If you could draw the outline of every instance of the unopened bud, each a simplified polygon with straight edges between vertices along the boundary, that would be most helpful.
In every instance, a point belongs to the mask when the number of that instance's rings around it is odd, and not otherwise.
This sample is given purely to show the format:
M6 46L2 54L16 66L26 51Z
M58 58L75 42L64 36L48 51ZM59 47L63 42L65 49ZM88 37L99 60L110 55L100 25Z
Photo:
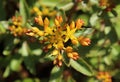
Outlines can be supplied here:
M74 29L75 27L75 22L73 20L70 24L70 29Z
M44 19L44 26L47 27L49 26L49 21L47 17Z
M57 60L62 60L62 55L60 53L57 58L59 59Z
M60 52L58 50L53 50L52 55L56 55Z
M66 52L69 53L73 51L73 48L70 46L69 45L66 49Z
M55 22L54 20L56 26L59 27L60 25L59 21L56 19L55 18Z
M63 20L62 16L57 16L56 18L59 22L60 23L64 22L63 21Z
M73 39L72 42L72 44L77 45L78 44L78 40L77 39Z
M76 27L77 29L81 29L81 28L84 23L84 21L80 19L79 18L76 22Z

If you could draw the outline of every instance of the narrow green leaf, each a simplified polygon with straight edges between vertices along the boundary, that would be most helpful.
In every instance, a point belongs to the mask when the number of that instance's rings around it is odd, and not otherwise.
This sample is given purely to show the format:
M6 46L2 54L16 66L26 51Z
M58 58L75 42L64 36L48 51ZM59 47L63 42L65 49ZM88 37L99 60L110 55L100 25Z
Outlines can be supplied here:
M52 69L51 73L50 80L49 82L61 82L62 78L61 80L62 71L62 68L61 68L57 66L56 66Z
M65 11L69 10L70 9L71 9L74 4L73 2L64 1L64 3L62 2L58 3L56 7L59 9L61 9Z
M6 29L4 28L2 23L0 21L0 34L3 33L7 32L6 31Z
M24 43L23 41L22 47L19 51L20 54L22 54L22 56L28 56L30 51L30 49L26 41Z
M29 11L28 6L26 2L26 0L20 0L20 15L22 16L23 22L22 20L23 24L23 26L29 17Z
M36 55L37 56L41 55L42 54L42 50L40 49L34 49L33 51L32 49L32 54Z
M55 7L56 5L57 4L61 1L55 0L40 0L40 4L52 7Z
M36 74L35 65L35 61L36 63L35 58L34 56L27 56L25 57L24 58L24 63L26 67L29 71L30 73L35 74Z
M3 75L4 78L7 78L10 74L10 68L11 67L7 66Z
M92 76L93 74L91 67L82 59L80 59L76 61L72 59L70 61L71 68L72 67L77 71L83 74L88 76Z

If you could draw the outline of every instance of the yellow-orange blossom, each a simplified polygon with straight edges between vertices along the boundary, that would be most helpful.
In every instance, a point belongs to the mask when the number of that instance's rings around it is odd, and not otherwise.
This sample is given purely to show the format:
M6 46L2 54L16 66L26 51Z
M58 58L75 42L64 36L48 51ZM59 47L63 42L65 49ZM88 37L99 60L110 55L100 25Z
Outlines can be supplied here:
M65 24L64 25L63 20L61 16L57 16L54 21L54 26L50 27L49 25L49 21L47 17L46 17L43 21L42 16L39 15L38 17L35 17L35 22L42 27L40 29L36 27L33 27L29 30L32 30L26 34L32 36L37 36L42 37L44 38L40 41L44 41L42 42L47 43L47 47L48 49L50 48L54 48L54 49L51 54L52 55L56 57L56 58L53 63L58 65L59 67L60 65L61 67L63 58L62 54L66 52L66 53L68 57L73 59L75 60L79 58L79 54L73 50L75 49L71 48L73 47L69 45L70 43L67 42L71 41L69 42L72 42L73 45L77 45L79 42L81 45L88 46L90 43L90 39L88 38L86 38L82 36L84 38L77 37L74 35L76 31L81 29L81 28L84 23L81 19L79 19L75 22L73 21L69 24ZM68 43L69 44L66 46L64 45L67 43Z

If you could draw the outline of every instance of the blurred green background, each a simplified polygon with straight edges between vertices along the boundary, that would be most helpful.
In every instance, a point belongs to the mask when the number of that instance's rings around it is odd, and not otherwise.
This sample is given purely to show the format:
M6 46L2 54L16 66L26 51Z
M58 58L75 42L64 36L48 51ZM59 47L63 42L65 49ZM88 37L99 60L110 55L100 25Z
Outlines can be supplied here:
M0 82L102 82L104 81L100 81L95 77L97 76L97 72L101 71L105 71L109 72L111 76L112 82L120 82L120 27L120 1L118 0L0 0ZM24 35L20 36L15 36L10 32L8 28L11 23L11 20L13 16L22 16L22 26L26 28L28 28L32 26L34 22L33 21L34 17L36 16L38 11L34 13L30 12L32 11L34 7L36 7L42 12L44 17L47 16L50 20L50 25L54 24L52 23L53 20L55 16L54 14L51 15L52 12L55 12L56 15L62 15L64 19L68 19L67 22L69 23L73 20L80 18L85 22L83 29L81 33L90 37L91 41L91 42L90 46L86 47L80 46L78 47L78 51L80 54L80 59L77 61L73 61L73 60L70 62L71 66L69 66L65 64L61 67L54 66L52 62L53 58L47 53L43 52L42 47L43 49L44 45L41 45L37 39ZM66 61L67 63L67 58Z

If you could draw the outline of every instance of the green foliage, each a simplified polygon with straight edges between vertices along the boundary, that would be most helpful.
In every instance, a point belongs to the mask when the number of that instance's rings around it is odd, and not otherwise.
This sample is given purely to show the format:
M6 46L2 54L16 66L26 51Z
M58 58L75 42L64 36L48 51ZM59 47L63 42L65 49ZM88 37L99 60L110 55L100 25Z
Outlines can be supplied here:
M120 1L108 0L105 2L111 6L105 5L101 5L103 0L10 0L10 5L8 0L0 0L0 6L1 4L0 11L0 66L0 82L56 82L80 82L78 81L85 82L97 82L101 81L97 78L97 73L102 71L103 72L109 72L110 75L113 82L119 82L120 80L120 64L119 66L120 58L120 22L119 24L120 16ZM59 66L53 64L53 61L57 58L52 55L51 54L54 49L52 46L48 51L46 48L47 42L44 44L39 40L44 39L44 36L42 37L37 36L33 37L27 35L32 26L36 26L37 27L41 30L43 30L42 25L41 26L37 25L34 19L39 13L42 13L43 20L47 16L50 21L50 26L55 26L54 24L54 20L56 16L62 16L64 21L62 25L62 27L65 23L70 24L73 20L77 20L79 18L83 20L84 22L84 26L82 26L81 30L76 30L78 31L74 34L77 38L80 34L82 36L89 37L91 40L91 44L88 46L83 46L80 44L76 45L70 44L69 40L64 44L68 46L68 45L72 46L75 52L78 52L79 56L78 60L74 59L68 57L66 52L61 51L63 59L61 60L62 62L62 66L57 65ZM21 33L17 35L13 32L15 29L13 30L10 29L10 26L14 25L13 21L13 16L16 17L22 17L22 24L19 26L15 25L15 26L17 30L20 27L25 28L25 32ZM36 6L39 9L33 10ZM16 32L16 33L20 33L20 29ZM14 14L12 13L10 12L14 12ZM15 8L17 7L18 9Z

